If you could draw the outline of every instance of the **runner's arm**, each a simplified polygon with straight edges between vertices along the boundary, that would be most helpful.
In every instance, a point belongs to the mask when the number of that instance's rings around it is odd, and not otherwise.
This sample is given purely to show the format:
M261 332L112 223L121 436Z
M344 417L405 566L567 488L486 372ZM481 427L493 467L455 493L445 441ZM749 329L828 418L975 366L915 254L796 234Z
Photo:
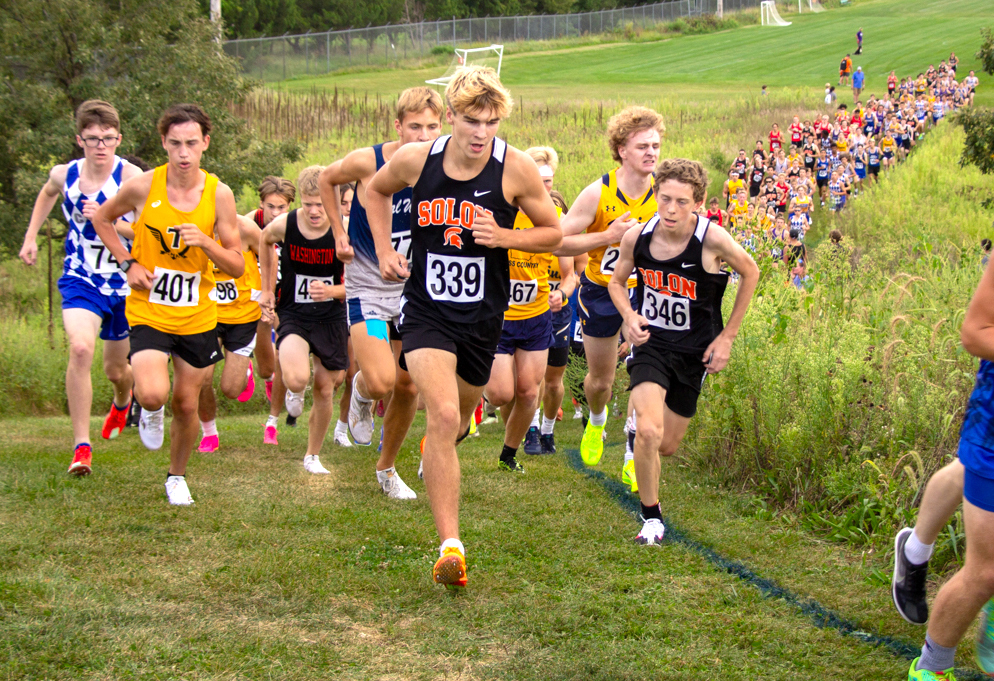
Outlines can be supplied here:
M618 259L607 288L612 301L623 318L622 332L626 341L639 346L649 339L648 323L640 313L632 309L627 283L630 276L635 267L634 258L634 247L640 233L638 230L630 230L621 240Z
M752 257L724 230L708 230L704 240L704 253L713 253L715 257L728 263L740 276L733 308L728 320L723 330L706 349L702 359L707 367L708 373L715 373L723 369L728 363L732 343L737 335L759 280L759 269Z
M258 249L261 277L262 290L259 301L265 320L270 323L275 323L275 318L273 312L275 305L276 269L276 257L274 245L285 238L287 213L277 217L261 231Z
M258 255L259 251L262 231L253 219L244 216L238 215L237 222L241 243L242 251L250 250Z
M476 241L490 247L510 248L531 253L550 253L561 245L562 237L559 216L551 199L543 184L536 164L531 158L519 150L511 149L508 155L505 177L509 175L514 193L514 202L535 226L529 229L517 230L498 227L492 220L474 221L473 232ZM480 239L481 228L485 239Z
M961 340L964 348L972 355L990 361L994 361L994 267L987 266L967 310L961 331Z
M381 276L387 281L398 282L405 281L409 275L407 259L395 250L391 239L392 229L392 211L391 198L393 194L417 183L424 166L431 143L412 143L404 145L397 150L389 162L379 169L366 187L366 212L380 267ZM412 212L417 207L412 206Z
M351 261L351 249L341 212L340 195L338 185L344 183L337 180L341 174L340 169L343 161L339 160L324 168L319 175L319 190L323 205L330 222L332 232L336 242L336 255L345 256L347 248L349 257Z
M577 280L575 274L574 261L572 257L559 257L558 261L561 280L560 289L563 295L563 304L565 305L568 300L572 295L577 285Z
M63 164L55 166L51 169L48 179L37 196L19 257L28 265L35 264L37 257L37 236L41 227L58 201L66 178L67 166Z
M583 190L570 210L562 219L563 243L553 254L559 256L575 256L587 253L598 248L618 243L629 228L638 224L635 220L629 219L630 213L627 212L612 222L608 229L601 232L585 233L596 218L601 192L599 179Z
M90 220L98 236L118 263L123 263L128 259L134 260L117 235L115 224L122 216L132 211L139 216L150 191L153 173L149 171L122 183L118 192L99 207ZM153 274L135 260L126 274L130 288L148 290L154 282Z
M221 242L215 241L213 235L205 234L196 224L186 223L179 225L180 235L183 241L189 246L200 248L220 271L236 279L244 275L245 263L242 253L242 245L237 222L237 211L233 192L225 183L218 182L215 192L215 218L214 231Z

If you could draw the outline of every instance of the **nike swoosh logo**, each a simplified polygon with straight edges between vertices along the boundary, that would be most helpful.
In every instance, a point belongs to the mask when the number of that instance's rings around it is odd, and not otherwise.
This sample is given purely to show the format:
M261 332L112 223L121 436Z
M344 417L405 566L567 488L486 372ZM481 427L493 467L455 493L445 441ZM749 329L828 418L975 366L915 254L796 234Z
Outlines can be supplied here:
M492 190L488 190L482 192L478 191L474 191L474 197L478 197L491 193Z
M692 267L695 265L692 263L682 263L681 266L683 268L687 268Z

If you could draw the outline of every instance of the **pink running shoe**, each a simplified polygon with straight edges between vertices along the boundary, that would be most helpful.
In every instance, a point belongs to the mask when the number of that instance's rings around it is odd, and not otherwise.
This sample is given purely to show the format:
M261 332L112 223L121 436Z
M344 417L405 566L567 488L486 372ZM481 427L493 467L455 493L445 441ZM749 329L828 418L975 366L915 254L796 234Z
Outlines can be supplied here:
M211 436L204 436L198 448L199 453L212 453L219 450L219 435L213 435Z
M252 364L250 362L247 373L248 378L246 386L242 393L237 398L238 401L243 403L249 401L253 396L255 388L255 382Z
M272 402L273 380L265 380L265 389L266 397L267 401Z
M277 436L277 430L275 426L266 426L264 432L264 444L278 445Z

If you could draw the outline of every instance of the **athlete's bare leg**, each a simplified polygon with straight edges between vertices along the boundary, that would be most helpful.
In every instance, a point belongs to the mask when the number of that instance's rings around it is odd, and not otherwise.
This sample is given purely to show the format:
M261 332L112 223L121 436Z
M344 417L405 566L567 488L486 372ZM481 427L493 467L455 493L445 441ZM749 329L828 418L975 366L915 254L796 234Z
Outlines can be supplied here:
M198 405L198 419L203 423L215 420L217 412L217 403L214 391L214 367L212 367L212 371L206 376L201 388Z
M947 525L963 499L964 467L957 458L932 475L927 484L921 502L914 530L915 535L923 544L934 544L940 533Z
M91 370L96 342L100 332L101 318L89 310L76 308L63 310L63 320L70 352L66 376L66 393L73 429L74 445L91 442L89 429L92 404L92 387ZM131 368L127 361L129 341L104 341L104 371L114 385L115 401L119 406L127 406L131 389Z
M202 369L194 367L175 355L173 361L172 416L170 427L170 475L184 475L188 461L197 442L199 432L198 411L199 394L206 377L213 372L213 366Z
M509 415L505 428L504 445L515 449L519 447L533 420L539 397L539 385L543 379L547 363L548 350L536 351L516 350L513 361L515 377L514 384L514 404Z
M170 389L169 362L169 354L160 351L148 349L137 352L130 358L135 378L134 395L141 407L147 411L156 411L163 407L169 396Z
M282 380L288 390L295 393L300 393L304 391L311 377L310 350L308 342L299 335L291 334L282 339L278 351L279 366L282 374Z
M604 410L610 398L618 362L618 342L619 334L606 338L596 338L584 335L584 345L588 368L588 372L584 382L584 390L591 414L599 414Z
M659 456L670 456L676 452L689 424L690 419L675 415L665 404L666 390L654 383L644 382L636 386L632 391L630 399L634 406L637 428L634 447L634 461L636 478L639 482L638 491L642 504L649 507L658 504L658 491L661 466Z
M565 388L563 380L566 368L565 365L561 367L547 366L545 373L544 389L542 399L544 416L548 419L554 419L557 417L565 396Z
M459 501L460 471L455 441L468 429L469 421L482 394L483 387L472 386L456 375L456 356L446 351L424 347L405 354L409 371L425 402L427 422L424 456L424 477L437 530L441 541L459 537Z
M220 387L223 394L230 399L235 399L245 390L248 378L247 373L251 358L225 350L225 363L222 371Z
M343 420L343 416L347 419L347 415L349 411L352 391L353 380L359 369L354 353L351 335L348 340L348 344L347 348L349 365L344 378L344 388L339 403L339 420Z
M314 373L313 402L308 422L308 436L307 455L319 455L334 412L334 394L345 378L345 371L331 371L325 368L315 356L314 361ZM295 337L290 336L281 346L281 351L287 342Z
M387 402L383 420L383 446L375 468L380 472L394 466L397 456L416 414L419 392L410 374L398 367L394 389L383 398ZM399 358L401 350L401 341L394 341L392 349L394 358Z
M367 334L367 324L363 322L350 327L352 347L359 369L357 382L360 397L375 401L385 398L393 390L397 380L398 368L391 342ZM348 404L343 401L344 411L348 411Z
M954 647L959 643L984 605L994 594L994 542L989 540L994 534L994 513L982 509L963 499L963 513L966 532L966 558L963 568L940 589L933 606L928 628L928 636L942 647Z
M285 406L285 394L287 389L282 377L282 370L278 361L274 367L272 399L269 413L271 417L278 417Z
M260 378L265 381L271 380L275 371L276 359L275 351L272 339L272 326L268 323L260 319L257 325L256 342L254 353Z

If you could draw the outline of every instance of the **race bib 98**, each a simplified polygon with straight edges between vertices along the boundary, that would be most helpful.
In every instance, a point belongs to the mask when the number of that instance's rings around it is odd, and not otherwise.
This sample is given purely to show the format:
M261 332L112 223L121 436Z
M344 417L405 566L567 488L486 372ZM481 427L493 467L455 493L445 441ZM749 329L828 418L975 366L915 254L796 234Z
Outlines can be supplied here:
M322 277L297 274L296 277L294 293L294 302L300 304L309 304L319 302L314 300L311 296L311 285L315 282L321 282L328 286L334 286L334 281L332 277Z
M120 271L118 263L109 250L102 242L84 239L82 242L84 260L88 268L93 272L97 274L111 274Z
M227 280L216 282L216 301L218 305L231 304L237 301L239 294L235 280Z
M149 293L149 301L154 304L176 307L195 307L199 305L199 299L201 276L201 272L192 272L178 271L157 267L153 273L154 283Z
M519 306L532 303L536 301L538 293L539 283L537 280L512 280L510 282L510 304Z
M662 294L648 287L645 287L641 313L650 325L669 331L685 331L690 329L690 316L689 299L676 297Z
M393 247L395 251L406 258L409 258L411 243L411 234L410 230L402 232L394 232L391 237Z
M427 272L426 283L429 294L433 300L456 303L467 303L478 302L484 298L485 258L442 255L427 253Z

